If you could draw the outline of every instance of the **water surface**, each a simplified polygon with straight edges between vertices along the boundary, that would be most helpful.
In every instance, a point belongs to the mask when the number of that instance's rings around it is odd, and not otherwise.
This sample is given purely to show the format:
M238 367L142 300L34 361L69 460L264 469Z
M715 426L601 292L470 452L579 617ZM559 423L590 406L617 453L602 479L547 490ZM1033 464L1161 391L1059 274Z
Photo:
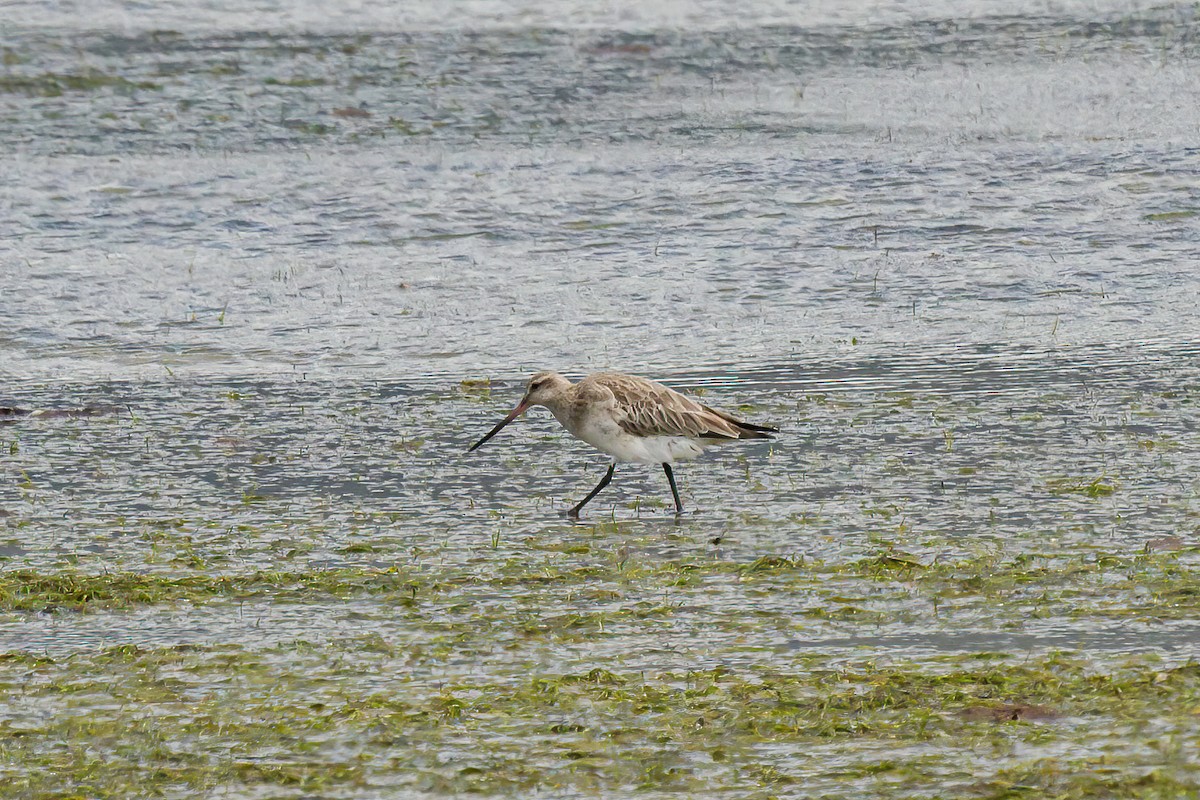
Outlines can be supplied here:
M1194 788L1196 761L1145 742L1194 739L1195 720L1172 715L1195 699L1198 464L1200 155L1194 7L1129 3L1015 3L1003 10L966 2L842 3L804 10L764 1L736 14L722 4L462 4L248 5L137 9L110 3L8 5L0 157L6 178L0 226L0 405L52 409L116 406L103 417L6 419L0 427L0 557L4 573L26 575L0 615L0 650L8 654L0 716L27 733L9 776L29 796L92 782L118 794L151 786L141 763L159 763L167 797L217 791L369 797L459 793L635 796L717 790L748 798L806 781L832 797L996 792L1020 778L1050 794L1098 780L1090 755L1136 738L1103 779L1107 796L1137 796L1139 775ZM675 521L661 471L626 465L577 525L561 516L604 473L604 460L536 411L469 458L463 451L517 401L525 375L549 367L577 376L603 368L642 373L784 431L774 442L727 448L677 470L688 514ZM931 729L848 713L843 730L832 700L750 740L737 731L765 680L803 706L829 670L870 698L883 681L969 673L992 658L1001 666L951 697L934 688L878 702ZM41 596L37 578L149 574L163 597ZM1057 722L963 722L960 705L1054 704ZM85 774L77 725L120 727L106 766ZM252 588L180 595L171 582L276 574ZM526 691L596 684L586 707L529 701ZM985 764L957 743L982 737L1005 753ZM399 734L374 713L391 702L413 711ZM720 690L723 674L738 687L712 708L689 705ZM138 756L163 742L197 761ZM41 658L38 685L21 695L27 660ZM641 679L642 701L605 706ZM1177 702L1111 699L1132 698L1162 686Z

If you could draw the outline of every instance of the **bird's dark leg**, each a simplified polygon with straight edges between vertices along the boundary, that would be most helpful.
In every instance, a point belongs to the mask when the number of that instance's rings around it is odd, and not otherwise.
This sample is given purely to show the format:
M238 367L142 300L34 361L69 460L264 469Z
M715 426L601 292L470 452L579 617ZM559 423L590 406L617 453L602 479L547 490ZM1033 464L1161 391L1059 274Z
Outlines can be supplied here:
M677 516L681 514L683 510L672 469L669 463L663 461L662 465L665 473L669 481L675 504Z
M597 485L583 500L573 507L567 512L569 517L578 518L581 509L609 484L613 476L615 469L615 460L609 467L605 475Z

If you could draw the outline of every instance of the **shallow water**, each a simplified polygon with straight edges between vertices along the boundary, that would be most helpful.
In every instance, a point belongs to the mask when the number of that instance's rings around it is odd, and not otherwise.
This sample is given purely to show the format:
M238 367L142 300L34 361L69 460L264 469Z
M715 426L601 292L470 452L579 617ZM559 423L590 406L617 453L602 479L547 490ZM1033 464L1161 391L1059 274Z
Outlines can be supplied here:
M0 620L0 652L44 655L68 665L132 644L156 654L195 647L198 671L229 648L278 665L281 697L330 678L359 699L379 690L425 698L453 683L509 690L536 674L795 671L864 660L939 671L952 659L1004 652L1018 663L1070 651L1100 674L1184 665L1199 658L1194 596L1198 502L1200 162L1195 8L1111 3L1017 4L1002 16L974 3L836 4L797 20L790 7L765 1L732 19L726 6L462 4L464 22L449 24L430 6L206 6L187 13L93 3L74 16L38 2L10 6L0 109L5 201L0 226L0 407L120 407L97 419L22 418L0 423L0 558L5 572L149 573L163 579L344 570L366 582L343 594L280 587L158 602L50 601L31 611L10 597ZM604 460L537 411L470 456L463 451L517 401L525 374L549 367L575 375L610 368L645 374L784 431L775 442L727 448L677 469L688 514L674 521L662 473L629 464L575 525L561 516L603 474ZM841 784L853 796L947 790L963 777L934 770L921 783ZM837 774L764 748L752 752L760 767L814 775L836 797ZM452 781L413 746L434 794L472 790ZM836 741L830 764L870 760L871 744ZM633 795L632 784L574 777L568 789ZM1143 758L1122 775L1159 767L1194 781L1194 765ZM692 767L714 785L757 796L718 766ZM1056 758L1077 773L1086 724ZM377 763L363 784L413 789ZM413 590L362 588L398 569ZM959 759L964 751L921 745L911 757ZM640 793L688 789L651 775ZM342 666L386 652L367 675ZM440 745L460 755L475 746L466 734ZM206 778L248 792L252 779ZM1093 726L1108 737L1131 722Z

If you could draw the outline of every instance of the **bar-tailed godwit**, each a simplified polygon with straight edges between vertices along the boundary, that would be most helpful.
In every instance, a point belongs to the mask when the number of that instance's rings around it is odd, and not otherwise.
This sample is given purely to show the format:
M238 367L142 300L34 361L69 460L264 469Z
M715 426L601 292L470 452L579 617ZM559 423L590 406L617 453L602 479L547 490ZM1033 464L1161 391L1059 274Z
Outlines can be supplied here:
M725 412L710 408L659 383L625 374L608 372L593 374L574 384L556 372L538 372L529 380L525 394L512 412L467 451L475 451L507 425L533 406L544 406L573 435L614 458L606 474L591 492L567 513L573 517L611 481L617 462L661 463L668 479L678 515L683 511L671 464L699 456L708 445L735 440L769 438L778 428L744 422Z

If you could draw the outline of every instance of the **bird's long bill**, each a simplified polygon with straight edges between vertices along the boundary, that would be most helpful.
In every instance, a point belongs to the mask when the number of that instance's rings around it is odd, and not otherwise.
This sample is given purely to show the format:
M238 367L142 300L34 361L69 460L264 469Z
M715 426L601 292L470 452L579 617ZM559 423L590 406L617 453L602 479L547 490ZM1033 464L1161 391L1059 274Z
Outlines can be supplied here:
M473 451L480 447L488 441L507 425L518 417L529 408L529 404L523 400L508 415L489 432L467 450L468 453Z

